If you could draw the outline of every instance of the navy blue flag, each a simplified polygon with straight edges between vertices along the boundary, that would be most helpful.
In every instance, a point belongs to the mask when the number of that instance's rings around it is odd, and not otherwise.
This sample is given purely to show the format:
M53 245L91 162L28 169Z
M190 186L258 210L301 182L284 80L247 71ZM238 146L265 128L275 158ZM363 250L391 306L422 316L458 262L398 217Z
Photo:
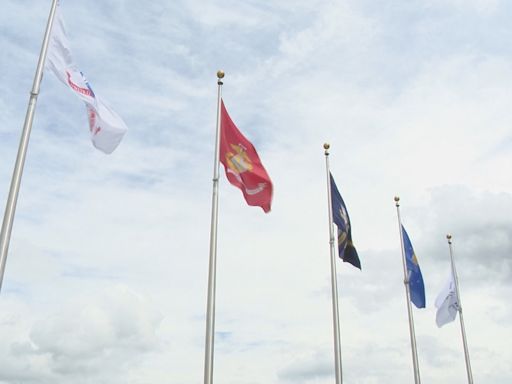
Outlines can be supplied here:
M361 264L356 250L352 242L350 219L346 207L339 191L338 190L332 175L330 173L331 196L333 220L338 229L338 243L339 257L345 262L347 262L360 269L361 269Z
M409 274L409 278L410 298L413 304L418 308L425 308L426 304L424 283L421 271L418 262L417 258L408 235L405 229L402 224L402 229L404 246L406 262L407 269Z

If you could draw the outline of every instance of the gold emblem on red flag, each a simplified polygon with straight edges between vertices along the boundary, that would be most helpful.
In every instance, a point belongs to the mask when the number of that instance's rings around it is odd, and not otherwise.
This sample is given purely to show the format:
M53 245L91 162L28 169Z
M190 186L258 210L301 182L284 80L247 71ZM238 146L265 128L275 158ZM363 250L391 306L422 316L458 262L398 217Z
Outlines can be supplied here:
M229 168L233 173L238 174L248 171L252 171L253 167L251 160L247 154L245 148L240 144L236 145L234 144L230 144L231 148L232 148L233 152L226 152L226 160Z

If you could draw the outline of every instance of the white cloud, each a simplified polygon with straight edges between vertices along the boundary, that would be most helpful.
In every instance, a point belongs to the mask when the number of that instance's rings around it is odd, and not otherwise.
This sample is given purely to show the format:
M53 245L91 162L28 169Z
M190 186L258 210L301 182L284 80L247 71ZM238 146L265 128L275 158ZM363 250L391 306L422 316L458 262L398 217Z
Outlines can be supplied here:
M215 381L230 383L332 382L333 366L325 169L322 143L331 142L331 168L351 214L354 240L363 264L362 272L338 263L344 373L349 382L368 384L384 382L410 383L412 375L401 261L393 195L402 196L402 216L418 256L427 287L427 310L414 310L423 381L463 380L465 375L458 323L436 329L432 303L449 270L445 232L453 232L475 380L503 384L511 376L507 343L511 335L509 306L511 181L509 86L512 82L510 55L503 44L508 26L498 2L402 3L377 7L374 2L282 2L278 4L179 2L170 4L104 1L101 5L62 3L72 46L82 69L128 123L130 130L115 154L105 157L90 146L84 106L47 73L38 103L0 303L0 382L76 383L197 383L202 381L216 85L215 70L225 68L224 100L235 122L255 145L276 186L272 213L245 206L242 195L222 177L220 192ZM0 78L6 89L0 98L0 157L0 202L5 200L47 10L45 6L8 0L1 16L0 49L13 60L1 62Z
M158 350L159 346L157 331L162 316L141 296L135 294L122 286L108 287L104 292L95 291L86 297L74 297L72 302L62 305L56 310L37 320L32 324L28 335L6 319L14 332L5 334L1 380L11 381L56 382L67 382L71 377L74 381L86 383L106 380L107 377L121 377L140 361L144 359L146 353Z
M451 0L445 1L433 0L429 0L428 4L442 9L447 7L453 7L460 10L472 10L477 12L481 14L491 14L497 10L503 2L499 0L472 0L468 1L460 0Z

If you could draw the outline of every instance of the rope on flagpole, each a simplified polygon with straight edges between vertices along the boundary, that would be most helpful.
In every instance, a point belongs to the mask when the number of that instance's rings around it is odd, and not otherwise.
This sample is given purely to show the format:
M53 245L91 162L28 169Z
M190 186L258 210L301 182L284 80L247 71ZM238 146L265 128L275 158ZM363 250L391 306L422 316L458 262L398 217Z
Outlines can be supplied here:
M396 195L394 199L397 211L397 215L400 235L402 257L404 273L404 284L406 292L406 298L408 314L409 326L411 345L413 364L415 384L421 384L420 376L416 341L412 308L411 304L410 293L409 278L410 278L406 264L405 249L404 244L402 224L401 220L400 211L400 198Z
M335 370L336 384L342 384L343 380L342 375L341 340L340 333L338 296L336 266L335 241L332 206L331 189L331 183L329 161L329 153L330 145L326 142L323 146L325 155L328 199L329 234L330 255L331 273L332 308L333 316L333 329L335 362Z
M471 366L469 352L466 335L461 302L459 288L458 280L458 276L456 270L452 246L452 235L447 233L446 237L448 241L449 246L450 256L452 271L456 289L458 308L461 330L465 359L468 383L473 384L473 379Z
M209 267L208 284L206 324L205 351L204 380L204 384L213 384L214 343L215 323L215 303L216 281L217 240L218 208L219 183L220 149L221 107L223 78L226 74L221 69L217 73L218 94L217 101L217 109L216 132L214 161L213 178L212 209L210 239Z
M0 291L2 286L13 224L20 187L29 140L32 127L37 100L39 94L42 77L50 39L51 32L55 16L58 0L53 0L50 11L36 70L30 95L25 119L16 160L11 182L0 234Z

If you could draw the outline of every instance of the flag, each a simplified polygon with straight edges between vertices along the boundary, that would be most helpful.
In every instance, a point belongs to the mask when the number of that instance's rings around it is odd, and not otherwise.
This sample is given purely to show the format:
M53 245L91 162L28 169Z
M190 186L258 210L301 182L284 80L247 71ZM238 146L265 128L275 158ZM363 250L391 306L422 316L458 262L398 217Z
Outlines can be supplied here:
M339 257L345 262L347 262L360 269L361 269L361 264L356 250L352 241L350 219L344 202L339 191L338 190L333 177L330 173L331 199L333 220L338 229L338 243Z
M435 305L437 309L436 318L436 323L438 327L440 327L450 322L455 320L457 313L459 309L459 302L457 297L456 288L453 276L453 273L451 273L448 281L445 285L443 289L436 298Z
M220 151L220 161L224 165L226 176L230 183L241 190L248 205L255 206L260 206L266 213L270 212L273 193L273 185L252 143L247 140L234 124L227 111L221 99L221 128Z
M424 284L420 267L409 237L405 229L402 224L402 229L405 254L407 270L409 275L408 277L409 283L410 299L417 308L425 308L426 304Z
M70 50L63 19L58 5L56 11L55 20L50 39L46 64L46 67L54 73L56 77L70 89L85 103L89 123L91 140L94 146L103 152L108 154L114 151L119 144L127 130L127 128L123 120L110 108L106 102L95 93L84 75L78 68L74 60Z

